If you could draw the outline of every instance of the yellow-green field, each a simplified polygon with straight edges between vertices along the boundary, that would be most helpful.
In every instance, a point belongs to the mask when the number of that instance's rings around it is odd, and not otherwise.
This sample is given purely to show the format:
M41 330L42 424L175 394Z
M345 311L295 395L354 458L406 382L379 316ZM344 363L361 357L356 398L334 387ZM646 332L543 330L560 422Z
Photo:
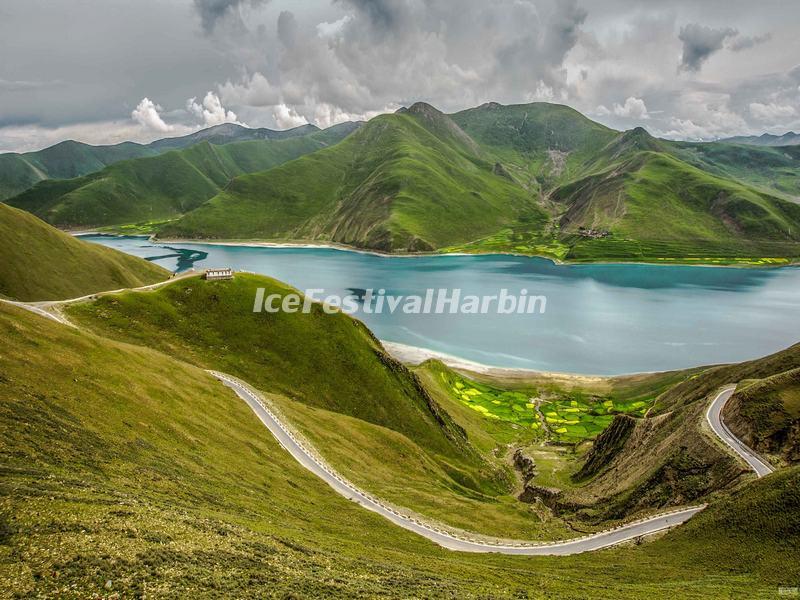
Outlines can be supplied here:
M440 376L454 397L464 405L490 419L509 422L522 429L538 431L556 441L574 443L595 438L609 425L615 414L629 414L642 417L653 401L642 400L624 401L608 396L590 396L580 392L573 392L557 394L550 392L543 399L533 392L504 390L463 377L451 371L442 371Z

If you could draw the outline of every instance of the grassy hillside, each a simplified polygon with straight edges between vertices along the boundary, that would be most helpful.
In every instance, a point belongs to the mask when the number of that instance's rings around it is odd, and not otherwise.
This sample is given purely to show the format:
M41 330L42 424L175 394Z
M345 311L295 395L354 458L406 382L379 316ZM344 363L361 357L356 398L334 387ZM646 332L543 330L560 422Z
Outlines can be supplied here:
M575 534L545 506L518 502L517 480L507 462L505 444L544 440L543 431L529 427L538 420L534 412L518 420L500 419L487 436L450 395L442 395L436 385L421 386L419 378L388 357L362 324L343 314L325 315L317 304L312 314L252 313L256 288L265 287L265 294L292 292L291 288L260 276L239 274L230 282L207 282L197 278L177 281L155 292L112 295L67 309L72 320L104 336L157 349L195 365L221 370L238 376L270 394L276 404L337 468L355 481L392 502L455 527L503 537L544 539L569 537ZM593 405L592 431L600 431L613 417L598 399L575 394L553 397L551 402L568 412L575 397ZM620 394L617 410L639 414L648 404ZM589 425L567 427L563 441L584 440ZM649 506L643 503L610 517L618 520ZM509 394L522 399L527 408L526 395Z
M783 198L796 201L800 196L800 145L781 147L758 147L716 142L710 143L694 143L672 142L670 146L673 152L681 159L713 174L745 183Z
M8 200L9 204L26 210L57 226L69 228L87 228L162 220L178 216L197 207L220 191L233 177L244 173L263 170L324 147L337 134L328 132L322 142L313 135L290 137L284 140L258 140L216 145L203 141L185 149L166 152L161 155L119 162L109 167L86 176L74 179L43 181L22 194ZM340 130L342 136L347 130Z
M0 204L0 296L25 301L62 299L76 297L98 291L151 284L167 278L169 273L159 266L112 249L88 243L57 230L24 211Z
M195 144L177 153L115 165L79 179L43 182L9 201L61 227L142 226L165 237L241 240L322 240L391 252L423 251L504 252L542 255L569 261L646 261L721 264L784 264L800 258L800 146L765 147L726 143L689 143L655 139L642 128L620 133L598 124L565 105L542 103L503 106L492 102L448 116L421 102L395 114L376 117L343 143L338 143L361 124L345 123L321 132L310 125L285 132L247 129L230 124L140 147L152 152ZM12 190L48 174L20 156L0 155L0 185ZM237 139L256 139L247 145Z
M567 181L581 171L583 162L613 139L616 132L587 118L573 109L562 105L546 103L536 103L504 106L496 103L487 103L479 107L462 111L451 115L452 119L490 154L495 157L521 186L544 194L558 182Z
M0 201L4 200L20 193L42 180L50 178L63 179L77 177L100 170L118 161L152 155L157 152L145 146L130 142L107 146L93 146L74 141L68 140L42 150L20 154L14 153L0 154Z
M265 288L265 297L274 292L283 296L297 291L286 285L262 276L238 273L233 281L208 282L197 277L178 281L149 294L129 293L106 296L95 302L70 307L69 314L79 322L103 334L166 351L199 366L217 369L240 377L260 389L285 396L308 405L352 416L402 433L427 449L448 457L469 459L472 453L462 432L424 391L407 369L386 355L369 330L360 322L342 313L326 315L319 304L313 304L311 313L253 313L253 305L257 288Z
M281 140L310 135L321 131L318 127L311 125L304 125L285 130L274 130L266 128L252 128L233 123L224 123L216 126L209 127L187 135L160 139L150 143L148 147L160 152L177 149L183 149L204 142L216 145L224 145L237 142L260 140Z
M178 150L203 142L220 145L253 140L280 140L320 133L320 140L328 144L341 138L344 131L357 127L357 123L345 123L328 129L325 134L315 126L308 125L282 131L278 131L262 128L251 128L229 123L203 129L190 135L161 139L145 145L131 142L123 142L119 144L95 146L69 140L38 151L23 153L0 153L0 201L10 198L23 192L44 179L70 179L94 173L120 161L156 155L172 150Z
M722 415L725 422L732 431L749 446L777 465L795 464L800 462L800 368L795 368L766 378L743 382L726 405Z
M784 452L791 456L796 450L792 435L791 413L782 421L779 399L787 398L789 410L794 411L791 374L800 366L800 346L795 346L770 356L742 363L711 368L691 375L659 395L644 420L619 415L596 441L573 480L579 484L567 491L561 501L564 510L589 518L608 518L645 506L664 506L674 503L697 501L721 489L729 489L752 477L752 473L740 462L709 432L705 420L705 413L712 396L725 384L738 383L743 388L738 403L745 414L760 416L751 432L754 441L763 435L762 444L777 456ZM763 387L760 394L757 385L752 389L759 400L743 404L754 378L782 388L769 395ZM747 420L737 417L735 408L729 420L743 432L747 430Z
M739 183L711 175L666 153L646 150L623 155L622 161L610 161L607 168L557 189L552 196L568 209L560 219L563 234L579 234L581 228L612 232L609 238L576 240L568 256L575 259L651 257L655 258L690 257L795 257L800 255L800 205L780 199Z
M798 578L797 470L776 474L711 507L687 525L652 543L569 557L521 557L451 553L441 549L334 494L288 457L241 400L201 371L163 353L108 340L51 322L19 309L0 305L0 330L7 352L0 353L0 469L0 572L6 592L21 597L58 595L69 599L101 595L176 597L180 596L409 597L506 598L535 597L695 598L769 597L779 585L791 584Z
M168 224L159 235L184 237L325 239L358 246L390 250L428 250L490 234L500 228L521 221L542 224L545 215L528 193L507 177L497 172L478 147L454 122L429 105L417 104L399 114L378 116L340 144L262 173L237 178L218 196L175 223Z

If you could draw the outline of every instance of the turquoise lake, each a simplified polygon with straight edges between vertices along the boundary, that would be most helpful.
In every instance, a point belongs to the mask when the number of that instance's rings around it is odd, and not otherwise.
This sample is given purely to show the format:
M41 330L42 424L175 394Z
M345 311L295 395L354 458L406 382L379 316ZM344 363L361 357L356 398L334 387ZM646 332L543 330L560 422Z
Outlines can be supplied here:
M421 347L492 366L604 375L674 369L760 357L800 341L800 268L761 269L644 265L556 265L546 259L500 255L401 257L388 257L324 248L274 248L193 243L150 243L146 238L90 235L81 238L148 259L173 271L191 268L227 267L264 274L286 282L302 290L314 288L341 295L368 289L385 289L388 295L423 295L428 288L462 289L462 294L494 295L504 288L514 295L524 288L529 294L547 296L545 314L406 314L400 311L358 315L381 339Z

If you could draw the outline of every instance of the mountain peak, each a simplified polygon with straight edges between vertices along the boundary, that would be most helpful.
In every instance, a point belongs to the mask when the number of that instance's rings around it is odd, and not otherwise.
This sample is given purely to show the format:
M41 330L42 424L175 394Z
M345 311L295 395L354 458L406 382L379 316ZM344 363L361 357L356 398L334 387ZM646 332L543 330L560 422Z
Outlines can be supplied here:
M409 114L427 117L437 117L444 116L444 113L443 113L428 103L419 101L413 104L405 111Z
M643 151L662 151L662 146L658 139L652 136L647 130L642 127L635 127L634 129L628 130L623 132L610 142L606 148L609 153L615 158L625 154Z

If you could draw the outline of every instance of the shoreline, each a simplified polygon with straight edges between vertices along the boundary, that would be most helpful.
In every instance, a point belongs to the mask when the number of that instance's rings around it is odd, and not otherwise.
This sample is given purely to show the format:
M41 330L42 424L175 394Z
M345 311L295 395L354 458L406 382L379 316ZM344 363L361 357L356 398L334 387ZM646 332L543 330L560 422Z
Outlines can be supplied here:
M682 262L614 261L565 261L551 256L513 252L415 252L395 253L365 249L334 242L289 241L281 242L250 240L237 241L233 240L216 241L201 239L156 239L153 234L127 234L87 230L85 231L66 231L76 237L93 235L112 237L142 237L155 244L186 244L239 247L286 249L328 249L386 258L411 258L487 256L532 258L547 260L557 266L621 266L638 265L664 267L734 268L739 269L774 269L792 267L800 267L800 260L790 260L784 264L755 264L751 263L733 264L721 264Z
M443 352L421 347L380 339L380 343L392 357L408 366L418 366L430 359L438 360L451 368L493 378L534 379L538 378L567 380L587 384L595 384L604 383L614 379L658 374L665 371L653 371L635 372L613 375L601 375L540 370L527 368L513 367L505 367L489 365Z

